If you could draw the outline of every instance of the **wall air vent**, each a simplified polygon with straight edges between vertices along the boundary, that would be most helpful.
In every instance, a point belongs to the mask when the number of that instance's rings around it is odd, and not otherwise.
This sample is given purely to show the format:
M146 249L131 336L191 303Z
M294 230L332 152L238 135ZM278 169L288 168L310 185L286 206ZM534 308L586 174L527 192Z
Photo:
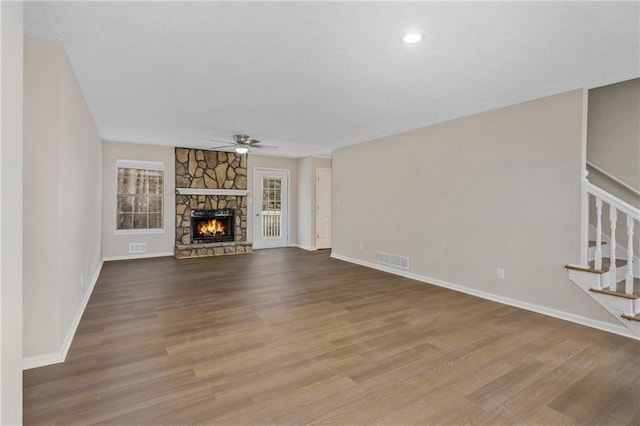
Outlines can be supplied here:
M375 251L374 254L374 262L397 268L409 270L410 266L409 258L408 257L387 253Z
M129 253L142 253L146 252L146 243L142 242L143 243L130 243L129 246Z

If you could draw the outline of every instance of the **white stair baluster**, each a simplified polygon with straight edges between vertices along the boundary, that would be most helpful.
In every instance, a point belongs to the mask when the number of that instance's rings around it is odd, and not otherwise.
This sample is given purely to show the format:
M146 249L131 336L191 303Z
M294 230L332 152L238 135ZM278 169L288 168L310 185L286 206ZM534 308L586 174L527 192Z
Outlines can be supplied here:
M633 271L633 256L634 258L633 243L634 218L630 216L627 216L627 233L628 237L627 258L627 270L625 286L625 294L633 294L633 284L634 280Z
M596 231L596 240L595 257L594 268L599 270L602 269L602 251L601 247L602 239L602 210L603 204L602 199L596 197L596 218L597 222Z
M617 215L617 209L613 205L609 205L610 212L609 216L611 229L610 248L610 257L609 282L609 286L610 290L616 291L617 285L617 277L616 254L616 237Z

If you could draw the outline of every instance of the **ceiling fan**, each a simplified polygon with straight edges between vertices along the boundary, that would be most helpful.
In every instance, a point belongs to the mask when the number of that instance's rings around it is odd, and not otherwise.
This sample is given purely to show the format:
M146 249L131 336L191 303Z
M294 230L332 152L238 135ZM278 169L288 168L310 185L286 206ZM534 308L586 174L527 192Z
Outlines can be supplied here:
M245 134L237 134L233 136L233 142L216 140L212 139L209 141L224 144L224 145L213 147L213 149L219 150L217 149L233 148L234 151L239 154L245 154L252 149L261 149L265 148L270 149L277 149L277 146L266 145L262 144L259 140L251 138L251 137Z

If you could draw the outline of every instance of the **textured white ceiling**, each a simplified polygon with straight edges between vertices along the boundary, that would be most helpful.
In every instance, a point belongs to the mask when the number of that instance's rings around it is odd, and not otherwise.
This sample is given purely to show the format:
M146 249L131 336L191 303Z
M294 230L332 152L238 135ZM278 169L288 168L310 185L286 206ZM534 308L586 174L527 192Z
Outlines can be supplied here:
M591 88L640 76L640 2L592 2L222 2L25 2L25 33L63 43L104 140L209 148L208 139L230 139L233 134L243 132L281 149L265 154L291 156L330 154L335 148L577 88ZM403 45L399 38L409 29L422 30L427 37L421 44Z

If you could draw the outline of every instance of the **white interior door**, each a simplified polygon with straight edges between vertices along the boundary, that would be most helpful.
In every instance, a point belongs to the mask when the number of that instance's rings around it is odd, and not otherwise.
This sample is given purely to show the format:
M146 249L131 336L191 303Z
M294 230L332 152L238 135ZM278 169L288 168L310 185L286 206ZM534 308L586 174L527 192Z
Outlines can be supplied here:
M289 207L288 190L289 184L288 180L289 174L288 170L255 169L254 176L254 193L253 208L254 212L253 241L253 247L257 249L265 248L284 247L289 246L288 235L288 215Z
M331 182L332 174L331 169L316 169L316 248L321 249L331 248Z

